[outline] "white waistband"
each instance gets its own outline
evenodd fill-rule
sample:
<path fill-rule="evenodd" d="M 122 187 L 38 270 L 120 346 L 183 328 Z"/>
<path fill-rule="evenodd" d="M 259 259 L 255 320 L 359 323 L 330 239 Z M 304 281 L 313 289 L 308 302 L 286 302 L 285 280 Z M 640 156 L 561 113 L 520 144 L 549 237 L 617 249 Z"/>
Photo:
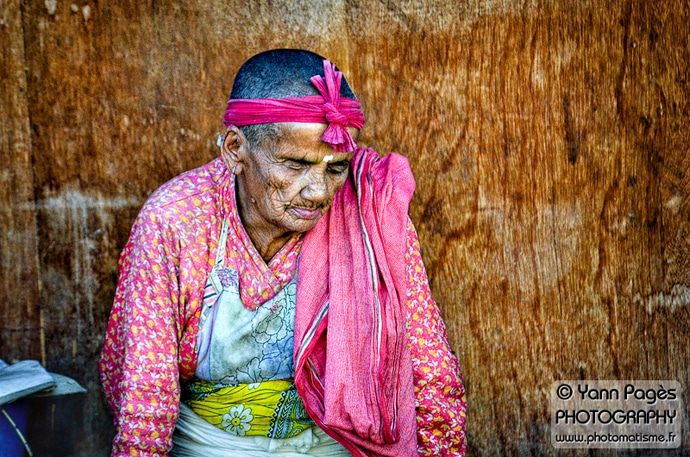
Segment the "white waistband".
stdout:
<path fill-rule="evenodd" d="M 240 457 L 270 457 L 276 455 L 287 457 L 302 457 L 306 455 L 328 457 L 351 457 L 350 453 L 346 450 L 340 444 L 316 426 L 292 438 L 286 439 L 275 439 L 258 436 L 236 436 L 219 429 L 200 417 L 182 402 L 180 408 L 180 414 L 173 438 L 174 446 L 170 455 L 174 457 L 226 457 L 230 455 Z"/>

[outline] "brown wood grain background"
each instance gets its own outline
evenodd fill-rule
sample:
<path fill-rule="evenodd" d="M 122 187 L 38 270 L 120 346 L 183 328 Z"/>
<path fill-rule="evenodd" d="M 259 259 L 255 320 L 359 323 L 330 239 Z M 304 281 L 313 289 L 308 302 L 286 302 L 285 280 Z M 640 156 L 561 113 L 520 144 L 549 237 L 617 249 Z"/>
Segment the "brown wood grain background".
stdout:
<path fill-rule="evenodd" d="M 321 53 L 337 63 L 362 101 L 368 119 L 361 142 L 382 152 L 399 151 L 410 159 L 419 186 L 410 212 L 419 232 L 433 290 L 463 368 L 469 403 L 469 455 L 591 455 L 583 451 L 557 452 L 550 444 L 548 399 L 550 383 L 562 379 L 648 379 L 680 381 L 689 403 L 690 369 L 690 6 L 686 0 L 495 0 L 185 1 L 5 0 L 0 3 L 0 359 L 40 359 L 50 370 L 72 376 L 90 390 L 86 395 L 45 400 L 35 405 L 29 433 L 38 455 L 106 456 L 114 431 L 100 389 L 96 365 L 115 287 L 117 259 L 139 207 L 156 187 L 181 172 L 216 157 L 215 140 L 234 73 L 247 57 L 271 47 L 303 47 Z M 689 455 L 690 423 L 685 408 L 682 449 L 654 455 Z"/>

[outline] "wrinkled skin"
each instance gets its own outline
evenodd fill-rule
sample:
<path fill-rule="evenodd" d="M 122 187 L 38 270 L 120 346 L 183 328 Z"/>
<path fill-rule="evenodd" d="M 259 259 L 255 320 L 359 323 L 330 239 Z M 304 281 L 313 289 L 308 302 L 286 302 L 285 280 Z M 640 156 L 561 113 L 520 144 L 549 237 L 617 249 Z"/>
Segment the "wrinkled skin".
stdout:
<path fill-rule="evenodd" d="M 242 132 L 236 126 L 229 126 L 225 133 L 220 153 L 228 169 L 234 169 L 237 176 L 236 193 L 240 217 L 247 232 L 260 254 L 268 262 L 292 236 L 310 230 L 330 207 L 335 194 L 346 182 L 353 153 L 338 153 L 320 139 L 327 125 L 311 123 L 279 123 L 279 133 L 277 139 L 264 141 L 259 148 L 251 148 Z M 349 129 L 355 140 L 358 133 L 357 129 Z"/>

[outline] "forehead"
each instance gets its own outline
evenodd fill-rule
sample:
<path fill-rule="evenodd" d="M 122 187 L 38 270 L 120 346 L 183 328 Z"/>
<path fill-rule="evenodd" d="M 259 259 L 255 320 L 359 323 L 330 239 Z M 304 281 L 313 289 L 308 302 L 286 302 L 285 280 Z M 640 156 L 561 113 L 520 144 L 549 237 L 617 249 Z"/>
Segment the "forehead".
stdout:
<path fill-rule="evenodd" d="M 349 160 L 353 157 L 353 152 L 342 153 L 334 152 L 330 145 L 321 140 L 322 135 L 327 127 L 325 124 L 311 123 L 280 123 L 280 129 L 275 144 L 273 155 L 277 158 L 281 159 L 296 158 L 316 163 L 321 161 L 336 162 L 344 160 Z"/>

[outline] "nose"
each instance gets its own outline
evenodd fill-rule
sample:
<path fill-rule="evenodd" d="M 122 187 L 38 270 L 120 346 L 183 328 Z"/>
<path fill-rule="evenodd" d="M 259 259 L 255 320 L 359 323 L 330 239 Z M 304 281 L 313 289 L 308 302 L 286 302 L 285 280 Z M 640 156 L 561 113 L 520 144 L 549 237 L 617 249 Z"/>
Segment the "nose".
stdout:
<path fill-rule="evenodd" d="M 326 177 L 326 171 L 313 168 L 307 176 L 308 181 L 306 186 L 302 190 L 301 194 L 303 198 L 312 202 L 320 204 L 328 199 L 328 185 Z"/>

